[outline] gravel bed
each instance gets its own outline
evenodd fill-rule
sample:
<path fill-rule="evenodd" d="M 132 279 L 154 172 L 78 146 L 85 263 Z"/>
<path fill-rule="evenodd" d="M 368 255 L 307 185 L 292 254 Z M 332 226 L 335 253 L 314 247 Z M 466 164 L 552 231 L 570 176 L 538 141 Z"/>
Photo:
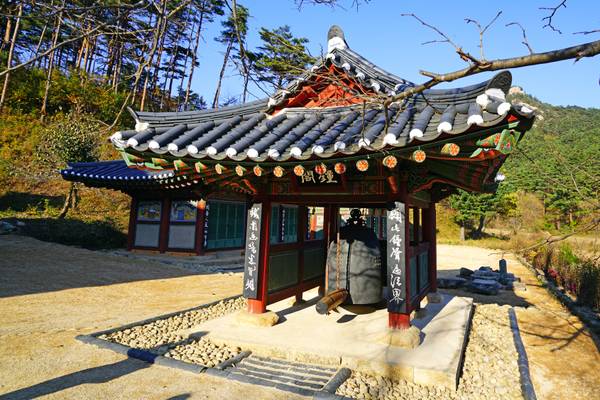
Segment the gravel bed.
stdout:
<path fill-rule="evenodd" d="M 185 344 L 178 345 L 167 352 L 164 356 L 186 362 L 193 363 L 209 367 L 214 367 L 222 362 L 238 355 L 243 350 L 238 347 L 232 347 L 222 344 L 216 344 L 212 342 L 207 338 L 200 338 Z"/>
<path fill-rule="evenodd" d="M 188 335 L 184 331 L 198 325 L 203 322 L 237 311 L 246 307 L 246 300 L 242 297 L 238 297 L 233 299 L 224 300 L 209 306 L 195 310 L 185 312 L 164 319 L 160 319 L 143 325 L 136 326 L 108 334 L 99 335 L 99 338 L 134 348 L 149 350 L 157 354 L 162 354 L 174 347 L 184 343 Z"/>
<path fill-rule="evenodd" d="M 518 356 L 514 343 L 508 315 L 509 306 L 476 304 L 462 371 L 457 392 L 441 387 L 424 386 L 405 381 L 393 381 L 383 377 L 354 372 L 351 377 L 338 388 L 337 394 L 359 399 L 481 399 L 523 399 L 520 383 L 520 378 L 517 360 Z"/>

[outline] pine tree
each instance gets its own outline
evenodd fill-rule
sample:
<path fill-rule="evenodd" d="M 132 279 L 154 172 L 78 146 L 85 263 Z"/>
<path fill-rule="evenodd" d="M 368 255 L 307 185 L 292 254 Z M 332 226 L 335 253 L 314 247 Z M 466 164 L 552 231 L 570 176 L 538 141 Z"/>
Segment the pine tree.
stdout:
<path fill-rule="evenodd" d="M 260 33 L 260 37 L 263 43 L 258 49 L 254 68 L 258 75 L 258 80 L 272 85 L 275 90 L 283 88 L 292 80 L 306 70 L 307 67 L 317 62 L 307 51 L 306 46 L 308 39 L 302 37 L 298 38 L 293 36 L 288 25 L 286 25 L 273 30 L 269 30 L 265 28 L 261 28 Z"/>
<path fill-rule="evenodd" d="M 232 51 L 235 52 L 234 45 L 239 44 L 238 35 L 242 41 L 245 41 L 248 28 L 247 22 L 249 16 L 249 12 L 247 8 L 238 4 L 236 6 L 236 13 L 237 19 L 234 18 L 233 11 L 226 20 L 222 22 L 223 29 L 220 34 L 215 40 L 220 43 L 224 44 L 226 48 L 224 55 L 223 62 L 217 82 L 217 86 L 212 104 L 212 108 L 218 108 L 222 82 L 231 56 Z"/>

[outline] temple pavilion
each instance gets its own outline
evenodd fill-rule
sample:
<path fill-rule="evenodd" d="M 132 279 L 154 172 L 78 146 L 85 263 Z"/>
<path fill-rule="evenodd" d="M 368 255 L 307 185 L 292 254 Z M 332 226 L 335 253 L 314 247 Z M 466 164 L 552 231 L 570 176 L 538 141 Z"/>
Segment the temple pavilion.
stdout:
<path fill-rule="evenodd" d="M 500 167 L 533 122 L 533 112 L 524 105 L 513 105 L 504 100 L 511 84 L 511 73 L 504 71 L 479 84 L 451 89 L 431 89 L 385 108 L 380 100 L 413 87 L 412 83 L 382 69 L 350 49 L 339 26 L 329 30 L 327 55 L 283 90 L 279 90 L 267 99 L 219 109 L 181 112 L 131 112 L 136 128 L 114 133 L 110 139 L 124 160 L 71 164 L 61 172 L 63 179 L 124 192 L 132 197 L 128 248 L 201 254 L 217 249 L 242 248 L 245 255 L 244 292 L 250 313 L 264 313 L 267 305 L 291 296 L 301 299 L 303 291 L 326 285 L 326 276 L 334 271 L 326 263 L 326 252 L 344 222 L 339 210 L 361 208 L 368 226 L 376 233 L 385 256 L 382 264 L 383 296 L 387 302 L 390 328 L 410 327 L 410 314 L 427 294 L 436 291 L 436 204 L 459 188 L 475 192 L 492 192 L 497 188 L 496 176 Z"/>

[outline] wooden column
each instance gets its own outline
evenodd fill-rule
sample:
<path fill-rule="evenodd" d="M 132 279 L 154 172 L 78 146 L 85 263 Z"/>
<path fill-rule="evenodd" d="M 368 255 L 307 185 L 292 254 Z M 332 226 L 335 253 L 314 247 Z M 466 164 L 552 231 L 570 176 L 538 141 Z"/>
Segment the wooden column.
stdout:
<path fill-rule="evenodd" d="M 171 201 L 168 197 L 162 200 L 162 207 L 159 236 L 159 252 L 163 253 L 167 251 L 168 243 L 169 231 L 170 215 Z"/>
<path fill-rule="evenodd" d="M 437 260 L 436 237 L 436 212 L 435 203 L 431 203 L 424 213 L 425 220 L 424 225 L 424 239 L 429 243 L 428 256 L 428 275 L 430 286 L 430 292 L 437 292 Z"/>
<path fill-rule="evenodd" d="M 298 208 L 297 239 L 299 244 L 298 249 L 298 262 L 299 260 L 297 291 L 295 296 L 296 302 L 302 302 L 302 297 L 303 293 L 302 289 L 302 285 L 304 274 L 304 242 L 306 238 L 307 233 L 306 228 L 309 222 L 309 212 L 308 207 L 301 205 Z"/>
<path fill-rule="evenodd" d="M 136 197 L 132 196 L 131 198 L 130 211 L 128 228 L 127 245 L 127 250 L 130 251 L 133 249 L 135 241 L 135 235 L 136 223 L 137 213 L 138 201 Z"/>
<path fill-rule="evenodd" d="M 253 313 L 263 313 L 266 311 L 268 288 L 268 269 L 270 242 L 270 237 L 269 233 L 270 229 L 271 207 L 270 201 L 266 201 L 262 203 L 261 211 L 260 226 L 259 257 L 256 280 L 256 291 L 255 298 L 249 298 L 245 295 L 248 299 L 248 312 Z M 248 272 L 248 247 L 253 242 L 248 239 L 251 234 L 251 229 L 247 228 L 246 251 L 246 264 L 245 279 Z M 249 216 L 247 225 L 251 224 L 253 220 Z M 252 213 L 252 208 L 250 208 L 248 213 Z"/>
<path fill-rule="evenodd" d="M 323 239 L 324 243 L 325 263 L 325 280 L 323 286 L 324 287 L 318 291 L 324 294 L 328 293 L 328 282 L 329 269 L 327 265 L 327 255 L 328 247 L 331 242 L 336 239 L 336 234 L 338 230 L 338 222 L 339 206 L 335 205 L 329 205 L 324 208 L 324 227 L 323 225 L 324 233 Z"/>
<path fill-rule="evenodd" d="M 198 201 L 197 206 L 197 214 L 195 236 L 196 234 L 195 247 L 195 251 L 197 255 L 204 255 L 205 251 L 204 246 L 204 227 L 206 219 L 206 201 L 202 199 Z"/>

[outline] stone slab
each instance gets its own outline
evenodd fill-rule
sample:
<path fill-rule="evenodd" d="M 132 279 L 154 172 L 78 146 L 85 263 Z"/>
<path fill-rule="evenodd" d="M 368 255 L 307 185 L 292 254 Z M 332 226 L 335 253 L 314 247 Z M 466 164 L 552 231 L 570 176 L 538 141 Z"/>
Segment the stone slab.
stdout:
<path fill-rule="evenodd" d="M 428 385 L 441 385 L 455 390 L 466 342 L 472 307 L 472 299 L 442 295 L 440 303 L 430 303 L 426 305 L 427 315 L 420 319 L 413 319 L 412 324 L 420 330 L 420 343 L 415 349 L 405 349 L 382 342 L 381 338 L 389 333 L 387 326 L 388 315 L 387 310 L 370 307 L 340 307 L 337 311 L 325 316 L 317 313 L 314 306 L 318 299 L 316 290 L 305 293 L 305 298 L 310 299 L 305 304 L 290 307 L 290 302 L 286 300 L 270 305 L 269 309 L 279 315 L 279 323 L 270 327 L 258 327 L 238 324 L 236 315 L 229 315 L 202 323 L 194 328 L 207 334 L 215 342 L 238 346 L 259 355 L 309 363 L 344 367 L 385 376 L 396 379 L 400 378 Z"/>

